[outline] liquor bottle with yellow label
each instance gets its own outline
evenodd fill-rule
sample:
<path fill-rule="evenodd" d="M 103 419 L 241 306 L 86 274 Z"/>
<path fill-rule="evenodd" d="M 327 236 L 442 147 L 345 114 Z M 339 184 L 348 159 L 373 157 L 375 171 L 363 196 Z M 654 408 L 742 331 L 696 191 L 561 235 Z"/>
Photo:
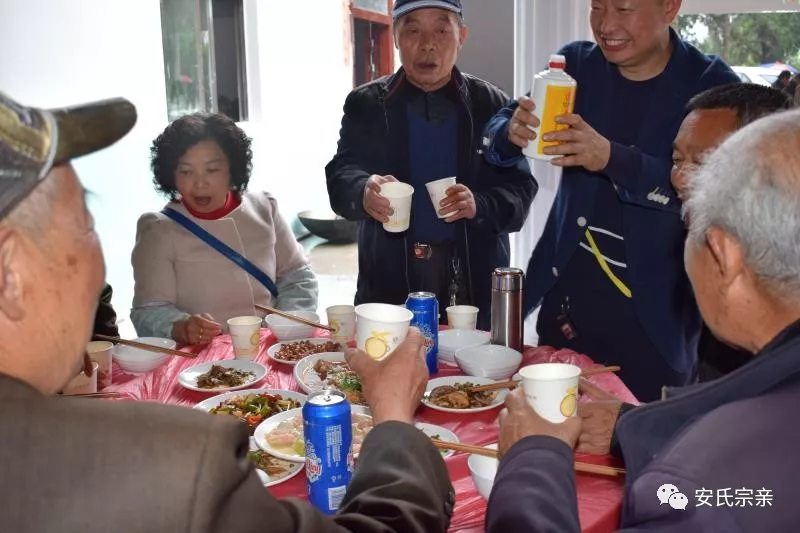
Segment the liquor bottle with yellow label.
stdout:
<path fill-rule="evenodd" d="M 525 157 L 546 160 L 550 160 L 557 156 L 544 154 L 544 147 L 555 146 L 559 142 L 545 142 L 541 137 L 546 133 L 566 129 L 566 125 L 557 124 L 555 120 L 558 116 L 572 113 L 574 108 L 577 83 L 575 79 L 565 72 L 566 60 L 563 55 L 552 55 L 549 62 L 548 69 L 535 75 L 531 92 L 531 96 L 535 104 L 534 115 L 540 120 L 540 126 L 533 129 L 537 137 L 522 150 Z"/>

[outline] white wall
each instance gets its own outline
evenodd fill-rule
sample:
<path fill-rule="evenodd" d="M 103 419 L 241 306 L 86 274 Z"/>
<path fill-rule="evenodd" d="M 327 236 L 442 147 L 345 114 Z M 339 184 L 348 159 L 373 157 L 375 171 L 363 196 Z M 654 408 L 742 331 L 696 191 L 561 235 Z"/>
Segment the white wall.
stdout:
<path fill-rule="evenodd" d="M 327 0 L 314 3 L 314 12 L 298 20 L 295 2 L 265 2 L 257 0 L 245 0 L 245 18 L 251 33 L 246 36 L 247 68 L 250 86 L 251 114 L 249 123 L 242 125 L 254 139 L 254 170 L 251 188 L 268 190 L 277 197 L 281 211 L 288 218 L 305 209 L 330 209 L 325 182 L 324 168 L 335 152 L 345 97 L 352 88 L 352 58 L 348 2 L 344 0 Z"/>
<path fill-rule="evenodd" d="M 95 194 L 90 204 L 103 245 L 107 263 L 107 279 L 115 289 L 114 304 L 120 314 L 127 315 L 132 298 L 132 275 L 129 258 L 134 241 L 136 220 L 142 212 L 157 208 L 164 202 L 153 192 L 148 164 L 148 147 L 154 137 L 166 124 L 166 110 L 159 0 L 0 0 L 0 89 L 25 104 L 40 106 L 63 106 L 96 99 L 120 96 L 130 99 L 138 108 L 139 121 L 129 136 L 105 151 L 77 160 L 75 166 L 85 186 Z"/>

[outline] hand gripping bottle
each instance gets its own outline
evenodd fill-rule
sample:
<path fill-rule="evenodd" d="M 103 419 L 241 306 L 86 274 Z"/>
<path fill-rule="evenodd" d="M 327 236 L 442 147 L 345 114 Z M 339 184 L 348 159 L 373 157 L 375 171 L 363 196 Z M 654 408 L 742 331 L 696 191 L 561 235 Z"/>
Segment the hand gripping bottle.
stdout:
<path fill-rule="evenodd" d="M 531 92 L 531 96 L 536 106 L 533 114 L 540 120 L 540 126 L 533 129 L 537 137 L 522 150 L 525 157 L 548 160 L 558 156 L 544 154 L 544 148 L 550 146 L 556 146 L 559 142 L 545 142 L 542 138 L 543 134 L 550 132 L 566 129 L 567 125 L 557 124 L 555 120 L 557 116 L 573 113 L 577 84 L 576 80 L 565 72 L 566 60 L 563 55 L 552 55 L 548 65 L 548 69 L 535 75 Z"/>

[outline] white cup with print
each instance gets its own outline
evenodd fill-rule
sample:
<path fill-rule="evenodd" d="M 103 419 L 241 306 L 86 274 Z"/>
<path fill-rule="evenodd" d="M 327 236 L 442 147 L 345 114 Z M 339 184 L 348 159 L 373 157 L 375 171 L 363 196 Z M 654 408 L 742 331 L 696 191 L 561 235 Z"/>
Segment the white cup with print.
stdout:
<path fill-rule="evenodd" d="M 406 337 L 413 313 L 404 307 L 395 305 L 379 303 L 367 303 L 355 307 L 356 318 L 356 329 L 357 347 L 365 352 L 374 359 L 379 360 L 389 355 Z"/>
<path fill-rule="evenodd" d="M 476 329 L 477 323 L 477 319 L 479 308 L 474 306 L 464 305 L 447 306 L 446 310 L 449 328 L 456 329 L 472 330 Z"/>
<path fill-rule="evenodd" d="M 581 372 L 581 368 L 575 365 L 559 363 L 541 363 L 523 367 L 519 372 L 527 401 L 537 414 L 550 421 L 556 423 L 562 422 L 568 418 L 576 415 L 578 399 L 578 385 Z"/>
<path fill-rule="evenodd" d="M 328 321 L 328 325 L 335 329 L 331 333 L 331 337 L 334 341 L 345 344 L 349 343 L 354 338 L 356 325 L 356 320 L 355 307 L 352 305 L 336 305 L 327 308 L 326 311 Z"/>
<path fill-rule="evenodd" d="M 412 200 L 414 189 L 411 185 L 401 182 L 387 182 L 380 185 L 380 195 L 389 200 L 390 206 L 393 210 L 393 214 L 389 217 L 389 221 L 383 224 L 383 228 L 388 232 L 399 233 L 407 230 L 410 225 L 410 220 Z"/>
<path fill-rule="evenodd" d="M 235 358 L 250 360 L 254 359 L 258 353 L 260 342 L 260 331 L 262 323 L 262 318 L 258 316 L 242 316 L 232 318 L 227 321 L 229 332 L 231 336 Z"/>
<path fill-rule="evenodd" d="M 112 379 L 112 355 L 113 343 L 105 341 L 92 341 L 87 344 L 86 351 L 90 359 L 98 364 L 97 388 L 101 389 L 111 385 Z"/>
<path fill-rule="evenodd" d="M 443 219 L 455 213 L 451 212 L 443 215 L 439 214 L 440 206 L 440 202 L 447 196 L 445 191 L 456 184 L 456 177 L 449 177 L 426 183 L 426 187 L 435 211 L 439 219 Z"/>
<path fill-rule="evenodd" d="M 92 394 L 97 392 L 98 365 L 98 363 L 93 361 L 92 363 L 92 376 L 86 376 L 82 368 L 77 376 L 76 376 L 66 385 L 62 391 L 62 395 Z"/>

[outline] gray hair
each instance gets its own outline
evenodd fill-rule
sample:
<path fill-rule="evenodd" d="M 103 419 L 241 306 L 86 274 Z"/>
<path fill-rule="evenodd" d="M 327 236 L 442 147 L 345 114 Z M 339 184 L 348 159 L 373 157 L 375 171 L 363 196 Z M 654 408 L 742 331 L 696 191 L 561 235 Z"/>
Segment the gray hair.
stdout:
<path fill-rule="evenodd" d="M 723 230 L 738 240 L 744 252 L 746 264 L 769 291 L 779 298 L 791 300 L 800 297 L 800 110 L 777 113 L 758 120 L 733 134 L 707 159 L 703 167 L 689 179 L 689 199 L 683 207 L 683 214 L 689 221 L 689 245 L 703 244 L 708 230 L 713 226 Z"/>

